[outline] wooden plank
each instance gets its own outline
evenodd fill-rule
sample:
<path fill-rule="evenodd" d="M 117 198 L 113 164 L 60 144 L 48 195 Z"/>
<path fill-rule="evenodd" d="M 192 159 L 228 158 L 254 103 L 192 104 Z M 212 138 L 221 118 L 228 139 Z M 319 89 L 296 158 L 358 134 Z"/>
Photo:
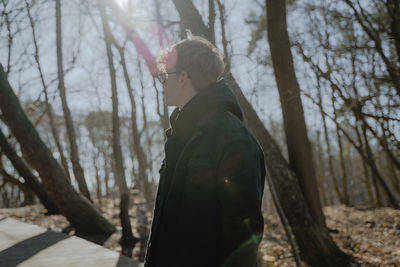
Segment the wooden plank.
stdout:
<path fill-rule="evenodd" d="M 38 226 L 21 222 L 11 218 L 3 218 L 0 222 L 0 266 L 4 267 L 9 266 L 24 266 L 28 267 L 51 266 L 67 267 L 68 266 L 86 266 L 84 267 L 96 266 L 141 267 L 142 263 L 135 262 L 128 258 L 116 252 L 75 236 L 71 236 L 61 233 L 52 232 Z"/>

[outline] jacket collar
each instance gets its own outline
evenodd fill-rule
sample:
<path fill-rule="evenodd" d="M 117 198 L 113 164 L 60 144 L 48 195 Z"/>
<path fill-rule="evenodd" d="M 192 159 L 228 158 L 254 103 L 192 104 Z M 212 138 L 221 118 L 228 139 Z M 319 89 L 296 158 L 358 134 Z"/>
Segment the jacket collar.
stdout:
<path fill-rule="evenodd" d="M 235 97 L 223 79 L 218 81 L 203 89 L 190 99 L 188 103 L 180 111 L 178 107 L 173 111 L 170 117 L 170 121 L 171 127 L 166 131 L 167 137 L 168 137 L 174 134 L 187 134 L 193 132 L 203 119 L 209 115 L 220 109 L 224 109 L 230 111 L 240 119 L 243 120 L 242 112 Z"/>

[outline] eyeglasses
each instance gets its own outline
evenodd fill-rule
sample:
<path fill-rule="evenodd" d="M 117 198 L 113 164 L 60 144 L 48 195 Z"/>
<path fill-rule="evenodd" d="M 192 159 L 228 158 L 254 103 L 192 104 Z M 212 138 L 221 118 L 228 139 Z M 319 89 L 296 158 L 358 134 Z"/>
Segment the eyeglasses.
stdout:
<path fill-rule="evenodd" d="M 160 83 L 164 84 L 168 79 L 168 75 L 171 74 L 175 74 L 180 73 L 182 72 L 162 72 L 158 74 L 157 77 L 157 78 L 160 82 Z"/>

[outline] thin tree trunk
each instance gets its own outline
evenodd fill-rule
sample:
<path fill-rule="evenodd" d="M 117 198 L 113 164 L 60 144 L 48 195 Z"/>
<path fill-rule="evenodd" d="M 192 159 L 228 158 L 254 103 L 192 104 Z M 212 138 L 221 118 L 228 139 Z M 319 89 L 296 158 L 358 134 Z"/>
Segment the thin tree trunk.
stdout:
<path fill-rule="evenodd" d="M 2 165 L 1 158 L 1 154 L 0 157 L 0 173 L 3 178 L 3 183 L 9 183 L 15 185 L 19 190 L 19 191 L 23 193 L 24 199 L 23 205 L 30 205 L 34 204 L 34 196 L 31 190 L 27 184 L 20 181 L 19 180 L 8 173 L 7 172 Z"/>
<path fill-rule="evenodd" d="M 11 59 L 12 53 L 13 37 L 11 29 L 11 23 L 8 12 L 6 12 L 6 7 L 8 3 L 8 1 L 2 0 L 3 6 L 4 8 L 2 12 L 4 12 L 5 24 L 7 29 L 8 35 L 8 43 L 7 65 L 7 69 L 5 73 L 7 79 L 7 77 L 11 70 Z"/>
<path fill-rule="evenodd" d="M 365 117 L 361 114 L 360 113 L 360 118 L 362 121 L 363 125 L 365 125 L 368 129 L 378 141 L 385 152 L 387 154 L 388 158 L 397 169 L 399 172 L 400 170 L 400 162 L 396 157 L 390 150 L 386 140 L 385 131 L 384 127 L 381 124 L 383 136 L 381 137 L 377 134 L 375 130 L 371 127 L 365 119 Z"/>
<path fill-rule="evenodd" d="M 383 182 L 383 179 L 378 172 L 377 167 L 375 163 L 369 143 L 366 131 L 366 128 L 364 124 L 362 126 L 362 136 L 364 140 L 365 148 L 365 159 L 370 166 L 372 171 L 373 183 L 375 189 L 376 197 L 378 204 L 378 205 L 382 206 L 382 200 L 380 194 L 380 189 L 377 183 L 381 178 Z M 394 200 L 394 196 L 389 196 L 389 199 L 393 199 L 394 202 L 397 202 Z M 386 184 L 386 182 L 383 183 Z M 388 185 L 384 186 L 387 187 L 387 186 Z M 391 194 L 392 193 L 388 194 L 391 195 Z"/>
<path fill-rule="evenodd" d="M 111 37 L 112 38 L 117 49 L 119 51 L 121 63 L 123 70 L 124 77 L 128 92 L 129 97 L 131 104 L 131 120 L 132 128 L 133 142 L 135 153 L 137 157 L 138 165 L 138 172 L 139 180 L 142 185 L 144 194 L 147 204 L 149 211 L 153 205 L 153 194 L 146 172 L 148 166 L 146 156 L 140 142 L 140 136 L 137 124 L 137 120 L 136 105 L 132 87 L 127 68 L 125 58 L 125 54 L 122 47 L 120 47 L 112 36 L 112 33 L 110 33 Z"/>
<path fill-rule="evenodd" d="M 181 22 L 181 28 L 185 29 L 189 29 L 194 33 L 195 33 L 204 37 L 208 40 L 211 40 L 209 28 L 205 25 L 200 14 L 197 9 L 194 5 L 192 1 L 182 0 L 173 0 L 175 7 L 179 13 L 180 14 L 185 13 L 185 16 L 192 18 L 193 19 L 182 21 Z M 196 22 L 201 21 L 201 24 Z"/>
<path fill-rule="evenodd" d="M 378 170 L 376 165 L 372 157 L 372 154 L 371 149 L 368 156 L 368 152 L 364 152 L 362 147 L 361 145 L 357 145 L 347 132 L 338 124 L 337 126 L 340 130 L 345 136 L 348 140 L 356 149 L 359 153 L 363 160 L 368 164 L 371 169 L 372 174 L 374 179 L 372 180 L 375 180 L 380 183 L 389 200 L 391 204 L 394 208 L 399 209 L 400 207 L 395 198 L 393 194 L 385 181 Z M 362 139 L 359 135 L 357 127 L 355 128 L 359 139 Z M 364 139 L 364 143 L 366 141 L 365 137 Z M 368 144 L 368 148 L 369 147 L 368 143 L 367 145 L 366 143 L 366 148 Z"/>
<path fill-rule="evenodd" d="M 25 163 L 17 154 L 10 144 L 8 142 L 0 128 L 0 145 L 1 151 L 5 154 L 21 177 L 25 180 L 25 184 L 33 191 L 47 210 L 47 214 L 59 214 L 59 211 L 54 202 L 51 198 L 46 190 L 40 182 L 30 169 Z"/>
<path fill-rule="evenodd" d="M 390 77 L 393 84 L 396 90 L 398 95 L 400 96 L 400 79 L 398 71 L 395 65 L 392 64 L 389 58 L 385 55 L 383 45 L 381 40 L 377 31 L 373 29 L 368 27 L 365 23 L 366 20 L 368 20 L 363 11 L 361 6 L 359 4 L 360 13 L 356 8 L 351 0 L 345 0 L 345 3 L 354 11 L 354 16 L 361 27 L 374 44 L 377 52 L 385 65 Z M 398 0 L 393 0 L 396 1 Z"/>
<path fill-rule="evenodd" d="M 102 193 L 101 186 L 101 182 L 99 172 L 99 168 L 98 168 L 95 156 L 93 156 L 93 162 L 95 170 L 96 188 L 96 192 L 97 198 L 99 202 L 100 204 L 101 202 Z"/>
<path fill-rule="evenodd" d="M 86 234 L 97 238 L 96 241 L 100 243 L 115 231 L 115 227 L 106 220 L 96 209 L 93 205 L 74 190 L 63 169 L 54 158 L 51 152 L 43 142 L 24 112 L 18 100 L 6 78 L 2 67 L 0 64 L 0 109 L 3 115 L 3 119 L 13 134 L 21 145 L 21 150 L 30 165 L 37 170 L 43 182 L 43 184 L 58 208 L 76 230 L 77 234 Z"/>
<path fill-rule="evenodd" d="M 226 39 L 223 37 L 226 36 L 225 28 L 224 7 L 220 0 L 217 0 L 218 9 L 220 14 L 219 19 L 220 17 L 221 33 L 221 34 L 223 38 L 223 49 L 224 55 L 225 71 L 226 73 L 230 72 L 230 63 L 228 51 L 228 47 Z"/>
<path fill-rule="evenodd" d="M 25 0 L 27 11 L 28 16 L 30 23 L 32 32 L 33 42 L 35 49 L 35 54 L 34 58 L 37 65 L 45 97 L 46 108 L 46 112 L 49 119 L 51 130 L 57 148 L 60 155 L 61 163 L 66 173 L 69 180 L 71 180 L 67 161 L 66 159 L 59 139 L 59 134 L 54 122 L 53 112 L 51 106 L 49 102 L 48 93 L 48 89 L 44 77 L 39 58 L 39 49 L 37 43 L 35 25 L 32 17 L 30 11 L 30 7 L 27 1 Z"/>
<path fill-rule="evenodd" d="M 118 108 L 118 98 L 117 91 L 116 76 L 111 46 L 111 41 L 112 39 L 111 34 L 105 13 L 103 0 L 99 4 L 104 35 L 110 75 L 112 95 L 112 114 L 113 136 L 113 154 L 115 162 L 115 179 L 119 189 L 120 197 L 120 217 L 122 228 L 122 236 L 120 242 L 122 249 L 122 254 L 132 258 L 132 251 L 137 241 L 137 239 L 133 237 L 129 214 L 129 191 L 126 182 L 124 170 L 120 140 L 120 134 Z"/>
<path fill-rule="evenodd" d="M 93 153 L 92 158 L 93 165 L 95 169 L 96 190 L 96 195 L 99 202 L 100 204 L 102 195 L 101 185 L 101 182 L 100 177 L 98 164 L 99 152 L 95 153 Z M 96 149 L 94 136 L 93 133 L 92 129 L 89 129 L 89 139 L 90 139 L 94 150 Z"/>
<path fill-rule="evenodd" d="M 394 40 L 394 42 L 396 49 L 397 54 L 398 62 L 400 62 L 400 4 L 398 0 L 387 0 L 386 3 L 389 15 L 390 15 L 391 21 L 391 26 L 390 24 L 391 31 L 391 35 Z"/>
<path fill-rule="evenodd" d="M 208 21 L 209 27 L 208 25 L 209 31 L 209 35 L 210 39 L 209 39 L 211 43 L 215 45 L 215 19 L 216 15 L 215 8 L 214 0 L 208 0 L 208 6 L 209 12 Z"/>
<path fill-rule="evenodd" d="M 367 191 L 368 196 L 369 198 L 369 202 L 372 207 L 376 206 L 376 204 L 374 201 L 373 192 L 371 182 L 371 177 L 365 162 L 361 157 L 360 161 L 361 160 L 363 167 L 364 174 L 365 178 L 365 184 Z M 381 204 L 380 196 L 379 199 L 377 197 L 376 202 Z M 376 180 L 375 182 L 375 189 L 376 187 Z M 376 196 L 378 196 L 377 194 Z M 360 140 L 359 141 L 360 143 Z"/>
<path fill-rule="evenodd" d="M 60 92 L 61 102 L 65 120 L 66 125 L 67 133 L 70 143 L 70 156 L 72 164 L 74 176 L 78 183 L 79 190 L 90 202 L 91 200 L 90 195 L 84 175 L 83 169 L 80 163 L 78 149 L 76 141 L 76 137 L 71 114 L 70 110 L 67 103 L 65 86 L 64 83 L 63 58 L 62 53 L 62 44 L 61 21 L 61 0 L 56 0 L 56 39 L 57 57 L 58 79 L 58 87 Z"/>
<path fill-rule="evenodd" d="M 337 126 L 338 125 L 337 110 L 336 112 L 335 101 L 334 92 L 332 88 L 331 104 L 332 104 L 333 111 L 336 130 L 336 134 L 339 150 L 339 157 L 342 174 L 342 186 L 343 192 L 342 203 L 347 206 L 349 205 L 349 198 L 347 188 L 347 177 L 346 168 L 344 160 L 343 149 L 341 137 L 340 132 Z"/>
<path fill-rule="evenodd" d="M 273 65 L 282 108 L 283 118 L 288 150 L 289 159 L 290 165 L 298 177 L 304 196 L 311 208 L 312 214 L 318 224 L 325 227 L 325 221 L 319 196 L 315 173 L 312 158 L 312 152 L 308 138 L 303 109 L 300 94 L 300 89 L 295 75 L 286 22 L 286 6 L 285 1 L 280 1 L 266 0 L 267 12 L 267 16 L 268 38 Z"/>
<path fill-rule="evenodd" d="M 109 159 L 106 153 L 104 152 L 103 151 L 103 156 L 105 172 L 104 180 L 105 182 L 105 192 L 107 197 L 111 196 L 110 195 L 110 189 L 109 185 L 110 177 L 110 164 Z"/>
<path fill-rule="evenodd" d="M 325 113 L 323 108 L 323 104 L 322 100 L 320 84 L 320 78 L 318 75 L 317 79 L 318 85 L 318 107 L 319 107 L 322 118 L 323 123 L 324 133 L 325 142 L 327 146 L 328 160 L 328 164 L 332 179 L 334 190 L 336 193 L 340 202 L 340 203 L 344 203 L 344 198 L 339 189 L 339 187 L 337 181 L 337 177 L 335 171 L 333 167 L 333 158 L 331 150 L 331 146 L 329 138 L 329 135 L 326 122 L 326 118 Z"/>
<path fill-rule="evenodd" d="M 317 131 L 317 138 L 316 136 L 318 158 L 316 167 L 317 166 L 319 166 L 320 167 L 316 169 L 320 171 L 317 174 L 317 181 L 319 186 L 319 190 L 322 197 L 322 205 L 325 206 L 327 205 L 327 199 L 325 191 L 324 183 L 325 179 L 325 168 L 323 150 L 320 141 L 320 131 Z"/>

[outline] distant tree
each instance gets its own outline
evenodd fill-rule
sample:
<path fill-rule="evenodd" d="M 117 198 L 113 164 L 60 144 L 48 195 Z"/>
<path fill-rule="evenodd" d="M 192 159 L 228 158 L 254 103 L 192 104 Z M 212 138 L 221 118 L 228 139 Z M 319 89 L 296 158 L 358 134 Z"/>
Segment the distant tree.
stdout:
<path fill-rule="evenodd" d="M 63 62 L 62 45 L 62 38 L 61 15 L 61 0 L 55 0 L 56 22 L 56 43 L 57 53 L 58 87 L 60 94 L 62 106 L 63 111 L 66 125 L 67 133 L 70 144 L 70 159 L 71 159 L 74 176 L 78 183 L 79 190 L 90 202 L 91 200 L 90 195 L 84 175 L 84 171 L 80 163 L 78 147 L 76 141 L 76 136 L 70 110 L 68 106 L 65 87 L 64 78 Z"/>
<path fill-rule="evenodd" d="M 137 239 L 133 236 L 132 231 L 129 214 L 130 200 L 130 196 L 126 181 L 123 162 L 120 139 L 120 121 L 118 113 L 118 96 L 117 87 L 115 66 L 114 66 L 112 49 L 111 45 L 112 39 L 111 33 L 106 16 L 104 1 L 101 0 L 98 5 L 100 12 L 105 43 L 110 77 L 112 97 L 112 134 L 113 154 L 115 165 L 115 180 L 118 186 L 120 195 L 120 219 L 122 227 L 122 236 L 120 242 L 122 249 L 122 253 L 128 257 L 132 257 L 132 251 L 137 241 Z"/>
<path fill-rule="evenodd" d="M 8 142 L 6 137 L 0 129 L 0 148 L 1 152 L 5 154 L 21 177 L 25 180 L 25 186 L 32 190 L 39 199 L 40 201 L 47 210 L 47 214 L 59 214 L 59 211 L 57 207 L 46 190 L 43 185 L 39 180 L 32 172 L 26 163 L 20 158 L 12 147 Z"/>

